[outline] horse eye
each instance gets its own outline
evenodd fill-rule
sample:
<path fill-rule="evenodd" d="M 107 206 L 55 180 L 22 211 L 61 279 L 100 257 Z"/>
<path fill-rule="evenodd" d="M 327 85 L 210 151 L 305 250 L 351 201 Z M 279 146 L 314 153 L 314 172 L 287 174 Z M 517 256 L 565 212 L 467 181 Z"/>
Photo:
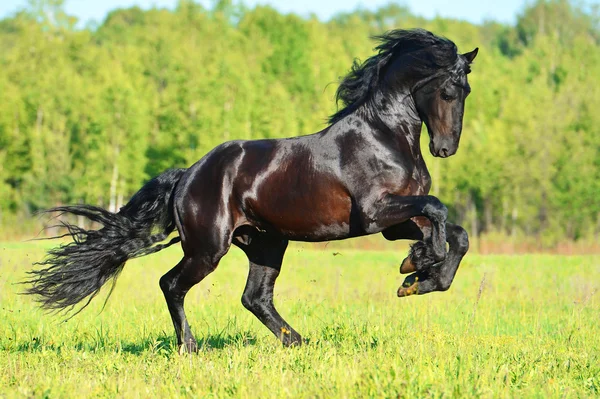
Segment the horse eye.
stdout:
<path fill-rule="evenodd" d="M 448 102 L 453 100 L 453 96 L 450 95 L 444 91 L 441 92 L 441 97 L 444 101 L 448 101 Z"/>

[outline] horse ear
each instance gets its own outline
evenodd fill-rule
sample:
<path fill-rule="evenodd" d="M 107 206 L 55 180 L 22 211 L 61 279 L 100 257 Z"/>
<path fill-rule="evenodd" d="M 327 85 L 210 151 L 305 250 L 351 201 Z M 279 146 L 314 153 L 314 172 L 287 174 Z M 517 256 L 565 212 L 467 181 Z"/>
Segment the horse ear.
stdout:
<path fill-rule="evenodd" d="M 472 51 L 464 54 L 461 54 L 465 57 L 469 64 L 471 64 L 477 55 L 478 53 L 478 48 L 476 48 Z"/>

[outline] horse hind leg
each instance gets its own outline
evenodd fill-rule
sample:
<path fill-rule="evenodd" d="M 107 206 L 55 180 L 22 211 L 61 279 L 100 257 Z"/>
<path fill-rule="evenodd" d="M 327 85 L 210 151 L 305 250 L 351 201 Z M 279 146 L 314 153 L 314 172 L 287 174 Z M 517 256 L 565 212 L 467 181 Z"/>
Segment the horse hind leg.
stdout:
<path fill-rule="evenodd" d="M 221 258 L 227 251 L 229 246 L 224 244 L 219 246 L 214 247 L 212 251 L 201 253 L 197 251 L 190 255 L 186 254 L 180 262 L 160 279 L 160 286 L 162 290 L 171 316 L 175 331 L 180 352 L 194 352 L 198 350 L 197 342 L 192 333 L 184 310 L 184 300 L 187 293 L 192 287 L 201 281 L 208 275 L 215 270 Z"/>
<path fill-rule="evenodd" d="M 249 260 L 249 274 L 242 298 L 242 305 L 251 312 L 286 346 L 301 345 L 302 338 L 279 314 L 273 305 L 273 294 L 275 282 L 280 272 L 284 254 L 289 242 L 282 238 L 257 232 L 243 243 L 239 241 L 234 241 L 246 254 Z"/>

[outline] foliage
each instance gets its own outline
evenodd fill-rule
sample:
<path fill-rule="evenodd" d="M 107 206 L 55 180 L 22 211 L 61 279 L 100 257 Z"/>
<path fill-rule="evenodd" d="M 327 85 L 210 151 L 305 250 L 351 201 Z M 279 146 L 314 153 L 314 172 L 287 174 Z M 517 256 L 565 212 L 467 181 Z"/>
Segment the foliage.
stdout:
<path fill-rule="evenodd" d="M 481 49 L 471 76 L 473 95 L 468 99 L 461 148 L 455 157 L 442 161 L 425 154 L 434 182 L 433 193 L 450 206 L 453 220 L 465 225 L 473 237 L 483 232 L 535 235 L 550 246 L 560 240 L 596 237 L 600 234 L 600 99 L 600 34 L 597 10 L 581 8 L 567 0 L 540 0 L 523 10 L 514 27 L 491 22 L 480 26 L 449 19 L 422 20 L 405 8 L 389 5 L 373 12 L 362 10 L 339 15 L 327 22 L 281 14 L 267 6 L 250 9 L 224 0 L 208 10 L 190 0 L 180 1 L 175 11 L 135 8 L 115 10 L 96 29 L 76 29 L 75 20 L 62 11 L 62 0 L 36 0 L 24 11 L 0 22 L 0 227 L 11 230 L 14 220 L 30 216 L 34 211 L 56 205 L 85 202 L 115 210 L 147 180 L 169 167 L 187 167 L 224 140 L 295 136 L 321 130 L 336 109 L 333 99 L 338 78 L 346 74 L 355 56 L 364 59 L 373 54 L 371 36 L 392 28 L 422 27 L 453 39 L 464 53 L 479 45 Z"/>

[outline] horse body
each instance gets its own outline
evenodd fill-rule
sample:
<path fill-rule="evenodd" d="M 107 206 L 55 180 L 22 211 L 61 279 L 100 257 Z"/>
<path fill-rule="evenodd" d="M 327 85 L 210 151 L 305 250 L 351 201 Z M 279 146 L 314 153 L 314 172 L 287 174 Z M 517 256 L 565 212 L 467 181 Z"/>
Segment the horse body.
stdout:
<path fill-rule="evenodd" d="M 367 235 L 381 231 L 381 226 L 373 225 L 378 202 L 387 194 L 402 196 L 427 195 L 431 185 L 430 176 L 420 151 L 419 136 L 421 125 L 415 126 L 413 139 L 409 141 L 405 134 L 395 134 L 391 130 L 377 137 L 378 131 L 356 116 L 351 116 L 319 133 L 295 138 L 251 141 L 235 141 L 222 144 L 190 168 L 176 190 L 176 205 L 180 214 L 191 214 L 181 220 L 202 218 L 201 228 L 215 224 L 203 218 L 227 214 L 231 234 L 242 225 L 281 235 L 288 240 L 305 241 L 327 241 Z M 206 193 L 219 186 L 222 190 L 218 195 L 219 200 Z M 415 157 L 402 156 L 407 151 Z M 214 209 L 214 202 L 219 203 L 219 210 Z M 198 208 L 199 215 L 190 216 Z"/>
<path fill-rule="evenodd" d="M 397 292 L 399 297 L 447 290 L 468 247 L 468 236 L 462 227 L 446 223 L 447 209 L 437 198 L 429 195 L 431 179 L 421 153 L 420 136 L 423 123 L 429 128 L 431 154 L 445 158 L 456 152 L 461 133 L 465 99 L 470 91 L 466 76 L 478 50 L 460 56 L 453 43 L 422 30 L 398 31 L 382 36 L 378 54 L 361 65 L 355 64 L 337 92 L 347 106 L 331 117 L 329 127 L 315 134 L 293 138 L 227 142 L 217 147 L 189 168 L 169 171 L 151 180 L 116 215 L 92 206 L 61 207 L 54 210 L 85 216 L 104 225 L 102 230 L 88 231 L 66 224 L 75 242 L 52 251 L 43 264 L 50 266 L 34 273 L 29 293 L 39 295 L 45 308 L 65 309 L 87 298 L 92 299 L 106 281 L 117 276 L 127 259 L 157 251 L 180 240 L 184 254 L 182 260 L 161 278 L 160 282 L 181 348 L 190 351 L 198 349 L 183 309 L 184 297 L 190 289 L 215 269 L 233 243 L 248 255 L 251 268 L 241 302 L 286 345 L 301 344 L 301 338 L 278 313 L 273 304 L 273 289 L 289 241 L 329 241 L 380 233 L 388 240 L 407 239 L 418 240 L 401 266 L 401 273 L 411 273 Z M 156 245 L 176 228 L 180 236 L 168 243 Z M 81 274 L 89 276 L 82 283 Z"/>

